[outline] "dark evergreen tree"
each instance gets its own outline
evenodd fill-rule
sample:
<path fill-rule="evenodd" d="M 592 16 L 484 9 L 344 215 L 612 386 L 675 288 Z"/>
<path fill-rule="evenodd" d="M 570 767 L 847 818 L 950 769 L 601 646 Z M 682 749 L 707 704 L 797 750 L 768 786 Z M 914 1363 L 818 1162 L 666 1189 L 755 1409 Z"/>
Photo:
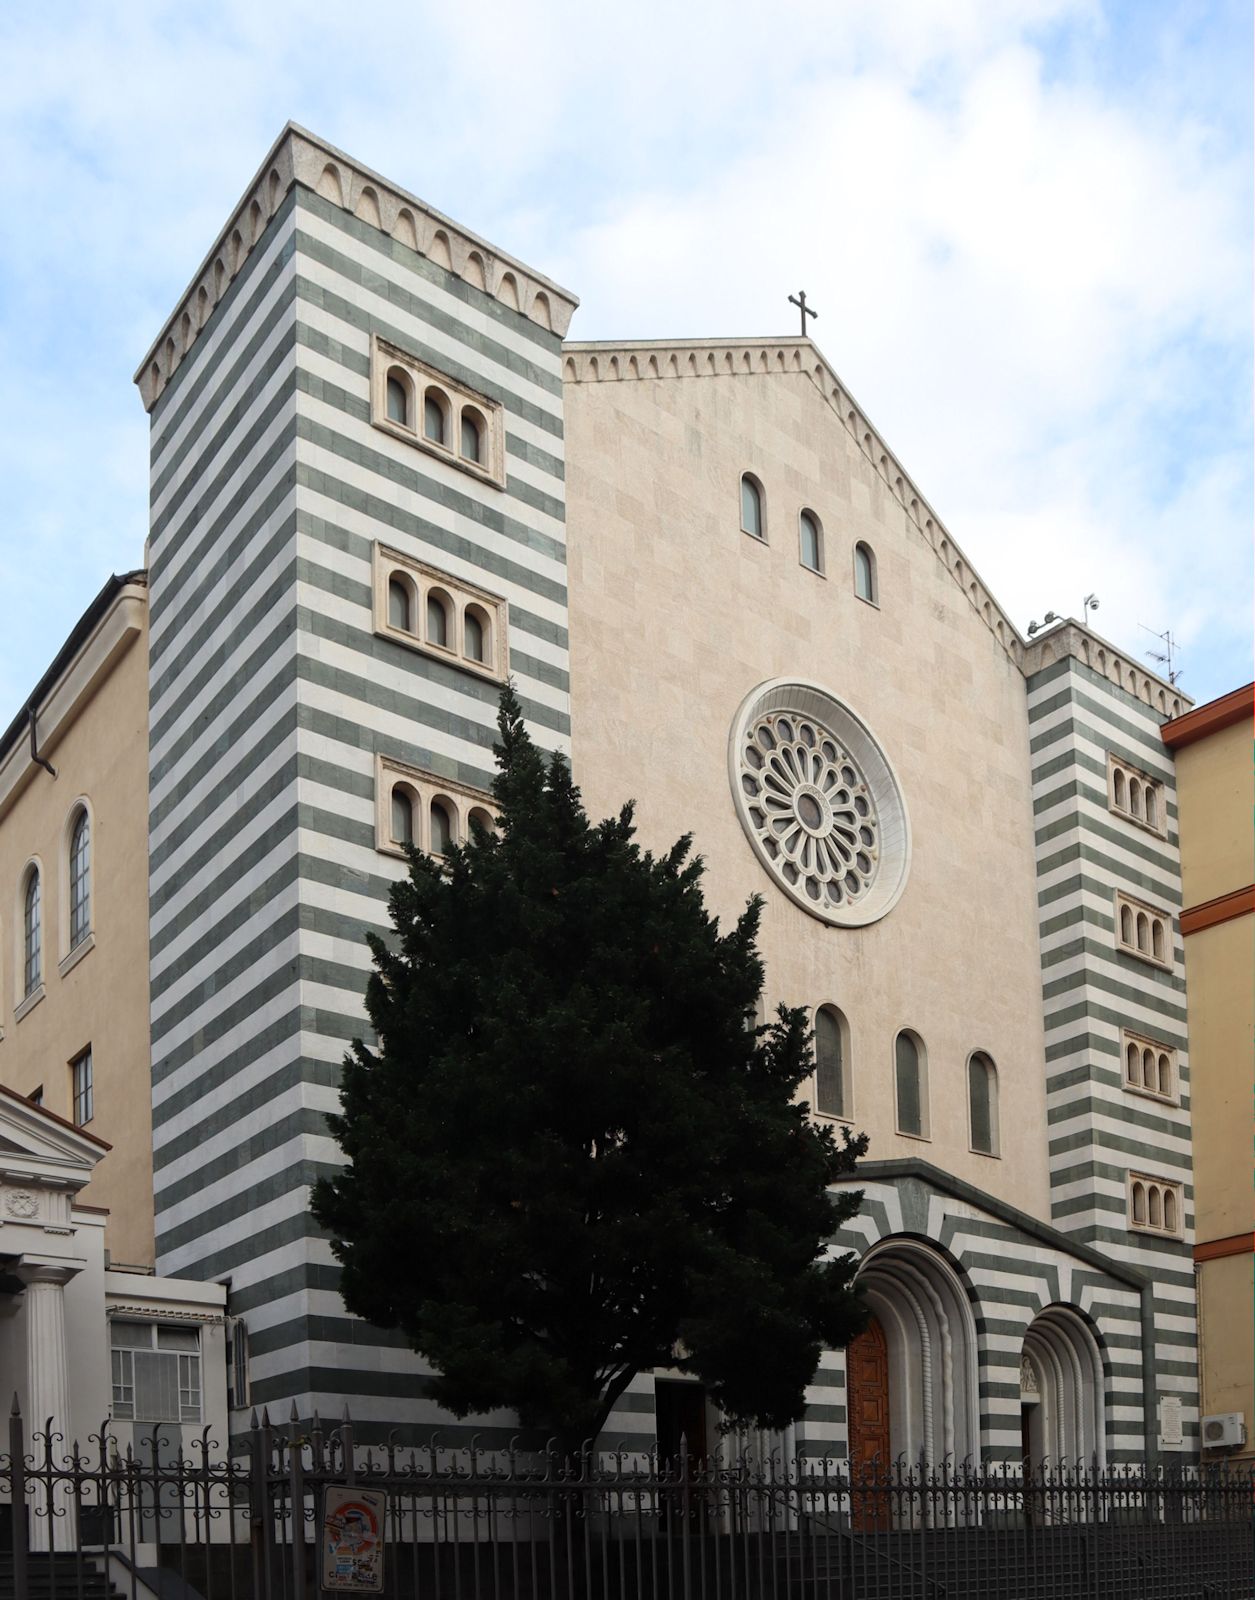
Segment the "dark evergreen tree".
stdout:
<path fill-rule="evenodd" d="M 657 859 L 635 844 L 632 811 L 591 826 L 564 759 L 545 760 L 526 733 L 515 694 L 505 689 L 499 710 L 496 834 L 481 829 L 440 863 L 411 851 L 410 874 L 391 891 L 395 940 L 370 939 L 375 965 L 365 1002 L 378 1044 L 356 1043 L 345 1064 L 341 1114 L 330 1121 L 348 1164 L 316 1185 L 313 1214 L 333 1238 L 346 1306 L 378 1326 L 398 1329 L 438 1372 L 432 1394 L 457 1415 L 504 1405 L 574 1449 L 595 1436 L 633 1376 L 655 1366 L 678 1367 L 701 1379 L 727 1418 L 776 1428 L 799 1416 L 822 1347 L 844 1345 L 865 1320 L 849 1256 L 820 1260 L 824 1244 L 862 1199 L 827 1186 L 852 1170 L 867 1141 L 814 1125 L 793 1095 L 813 1068 L 805 1013 L 782 1007 L 769 1027 L 755 1026 L 763 970 L 756 949 L 757 899 L 725 935 L 706 911 L 688 837 Z"/>

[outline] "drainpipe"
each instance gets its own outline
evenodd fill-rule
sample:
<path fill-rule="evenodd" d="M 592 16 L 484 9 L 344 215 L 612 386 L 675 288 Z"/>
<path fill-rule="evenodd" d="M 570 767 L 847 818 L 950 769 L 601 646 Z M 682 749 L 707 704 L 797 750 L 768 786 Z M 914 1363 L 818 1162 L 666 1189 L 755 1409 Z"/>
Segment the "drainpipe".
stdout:
<path fill-rule="evenodd" d="M 47 771 L 54 780 L 57 776 L 57 771 L 46 758 L 39 753 L 37 746 L 37 711 L 35 702 L 31 701 L 28 706 L 30 742 L 30 755 L 32 760 Z"/>

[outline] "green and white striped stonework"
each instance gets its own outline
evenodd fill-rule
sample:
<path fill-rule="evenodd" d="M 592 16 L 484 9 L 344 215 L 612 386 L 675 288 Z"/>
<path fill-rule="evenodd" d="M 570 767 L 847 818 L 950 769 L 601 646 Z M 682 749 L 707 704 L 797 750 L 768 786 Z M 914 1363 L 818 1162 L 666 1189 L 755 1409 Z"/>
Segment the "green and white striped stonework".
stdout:
<path fill-rule="evenodd" d="M 1197 1376 L 1189 1087 L 1183 947 L 1179 932 L 1181 892 L 1173 764 L 1158 732 L 1165 716 L 1071 655 L 1037 671 L 1027 682 L 1048 1080 L 1049 1144 L 1053 1219 L 1059 1229 L 1150 1275 L 1154 1283 L 1153 1343 L 1158 1394 L 1180 1397 L 1188 1447 L 1197 1444 Z M 1177 1050 L 1180 1105 L 1157 1101 L 1126 1089 L 1119 1034 L 1126 1027 Z M 1170 970 L 1117 949 L 1114 898 L 1119 889 L 1168 911 L 1173 931 Z M 1109 753 L 1163 782 L 1168 837 L 1160 839 L 1108 808 Z M 1130 1230 L 1127 1215 L 1127 1175 L 1131 1169 L 1183 1185 L 1183 1237 L 1178 1240 Z"/>
<path fill-rule="evenodd" d="M 290 187 L 210 318 L 179 362 L 152 409 L 150 822 L 151 980 L 155 1169 L 159 1271 L 231 1281 L 231 1306 L 248 1320 L 254 1401 L 338 1414 L 346 1398 L 361 1423 L 448 1423 L 425 1396 L 429 1378 L 410 1351 L 344 1314 L 330 1251 L 307 1216 L 308 1186 L 337 1156 L 323 1119 L 336 1105 L 340 1062 L 349 1039 L 362 1031 L 367 929 L 384 926 L 387 891 L 401 864 L 375 850 L 375 760 L 380 753 L 478 787 L 490 782 L 497 684 L 375 634 L 371 556 L 376 540 L 509 601 L 509 664 L 534 735 L 545 748 L 567 748 L 569 728 L 560 337 L 299 182 Z M 369 352 L 375 333 L 503 405 L 507 486 L 503 491 L 370 425 Z"/>

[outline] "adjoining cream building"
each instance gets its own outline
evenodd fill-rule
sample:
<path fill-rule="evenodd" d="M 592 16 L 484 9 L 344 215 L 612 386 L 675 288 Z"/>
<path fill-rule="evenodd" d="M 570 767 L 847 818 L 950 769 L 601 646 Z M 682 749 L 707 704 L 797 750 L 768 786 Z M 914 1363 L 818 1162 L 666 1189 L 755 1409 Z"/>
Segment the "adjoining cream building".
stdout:
<path fill-rule="evenodd" d="M 510 673 L 540 744 L 567 752 L 594 814 L 635 796 L 646 845 L 693 830 L 721 918 L 761 892 L 769 998 L 812 1007 L 820 1050 L 814 1114 L 869 1131 L 862 1213 L 832 1247 L 857 1251 L 875 1323 L 848 1352 L 827 1353 L 787 1445 L 813 1453 L 1129 1460 L 1198 1448 L 1193 1209 L 1175 778 L 1159 729 L 1189 702 L 1112 645 L 1072 622 L 1026 642 L 810 339 L 564 344 L 576 301 L 569 292 L 292 124 L 268 153 L 136 374 L 151 423 L 148 678 L 148 960 L 156 1264 L 161 1272 L 222 1284 L 248 1336 L 251 1402 L 326 1414 L 348 1400 L 363 1433 L 458 1431 L 431 1401 L 422 1360 L 344 1312 L 329 1246 L 308 1215 L 309 1184 L 338 1158 L 326 1128 L 346 1044 L 362 1029 L 368 929 L 381 929 L 404 838 L 438 851 L 488 799 L 496 695 Z M 661 1373 L 636 1382 L 606 1432 L 632 1446 L 711 1422 L 701 1390 Z M 1154 1054 L 1154 1085 L 1130 1083 L 1123 1064 L 1131 1044 Z M 515 1432 L 503 1413 L 463 1424 L 488 1445 Z"/>
<path fill-rule="evenodd" d="M 151 1421 L 226 1434 L 225 1291 L 223 1285 L 155 1276 L 147 985 L 147 586 L 143 571 L 108 579 L 0 739 L 0 1187 L 0 1387 L 18 1398 L 30 1438 L 52 1417 L 66 1439 L 88 1440 L 110 1416 L 121 1444 Z M 30 1526 L 37 1545 L 48 1531 L 37 1517 Z"/>
<path fill-rule="evenodd" d="M 1166 722 L 1161 734 L 1174 759 L 1179 804 L 1184 908 L 1180 917 L 1185 946 L 1192 1071 L 1191 1110 L 1196 1187 L 1196 1269 L 1198 1277 L 1202 1444 L 1209 1460 L 1221 1455 L 1247 1461 L 1255 1457 L 1255 1200 L 1252 1189 L 1255 998 L 1251 980 L 1255 930 L 1255 867 L 1251 835 L 1255 795 L 1251 761 L 1255 686 L 1250 684 Z"/>

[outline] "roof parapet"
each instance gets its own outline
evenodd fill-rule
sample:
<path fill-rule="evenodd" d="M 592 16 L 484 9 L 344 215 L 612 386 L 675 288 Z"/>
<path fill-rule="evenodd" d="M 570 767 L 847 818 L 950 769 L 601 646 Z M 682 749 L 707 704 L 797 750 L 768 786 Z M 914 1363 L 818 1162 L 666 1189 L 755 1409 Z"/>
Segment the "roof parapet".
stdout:
<path fill-rule="evenodd" d="M 544 328 L 563 336 L 579 302 L 576 296 L 293 122 L 288 122 L 266 156 L 133 376 L 146 410 L 150 411 L 260 238 L 291 187 L 299 183 L 435 261 Z"/>

